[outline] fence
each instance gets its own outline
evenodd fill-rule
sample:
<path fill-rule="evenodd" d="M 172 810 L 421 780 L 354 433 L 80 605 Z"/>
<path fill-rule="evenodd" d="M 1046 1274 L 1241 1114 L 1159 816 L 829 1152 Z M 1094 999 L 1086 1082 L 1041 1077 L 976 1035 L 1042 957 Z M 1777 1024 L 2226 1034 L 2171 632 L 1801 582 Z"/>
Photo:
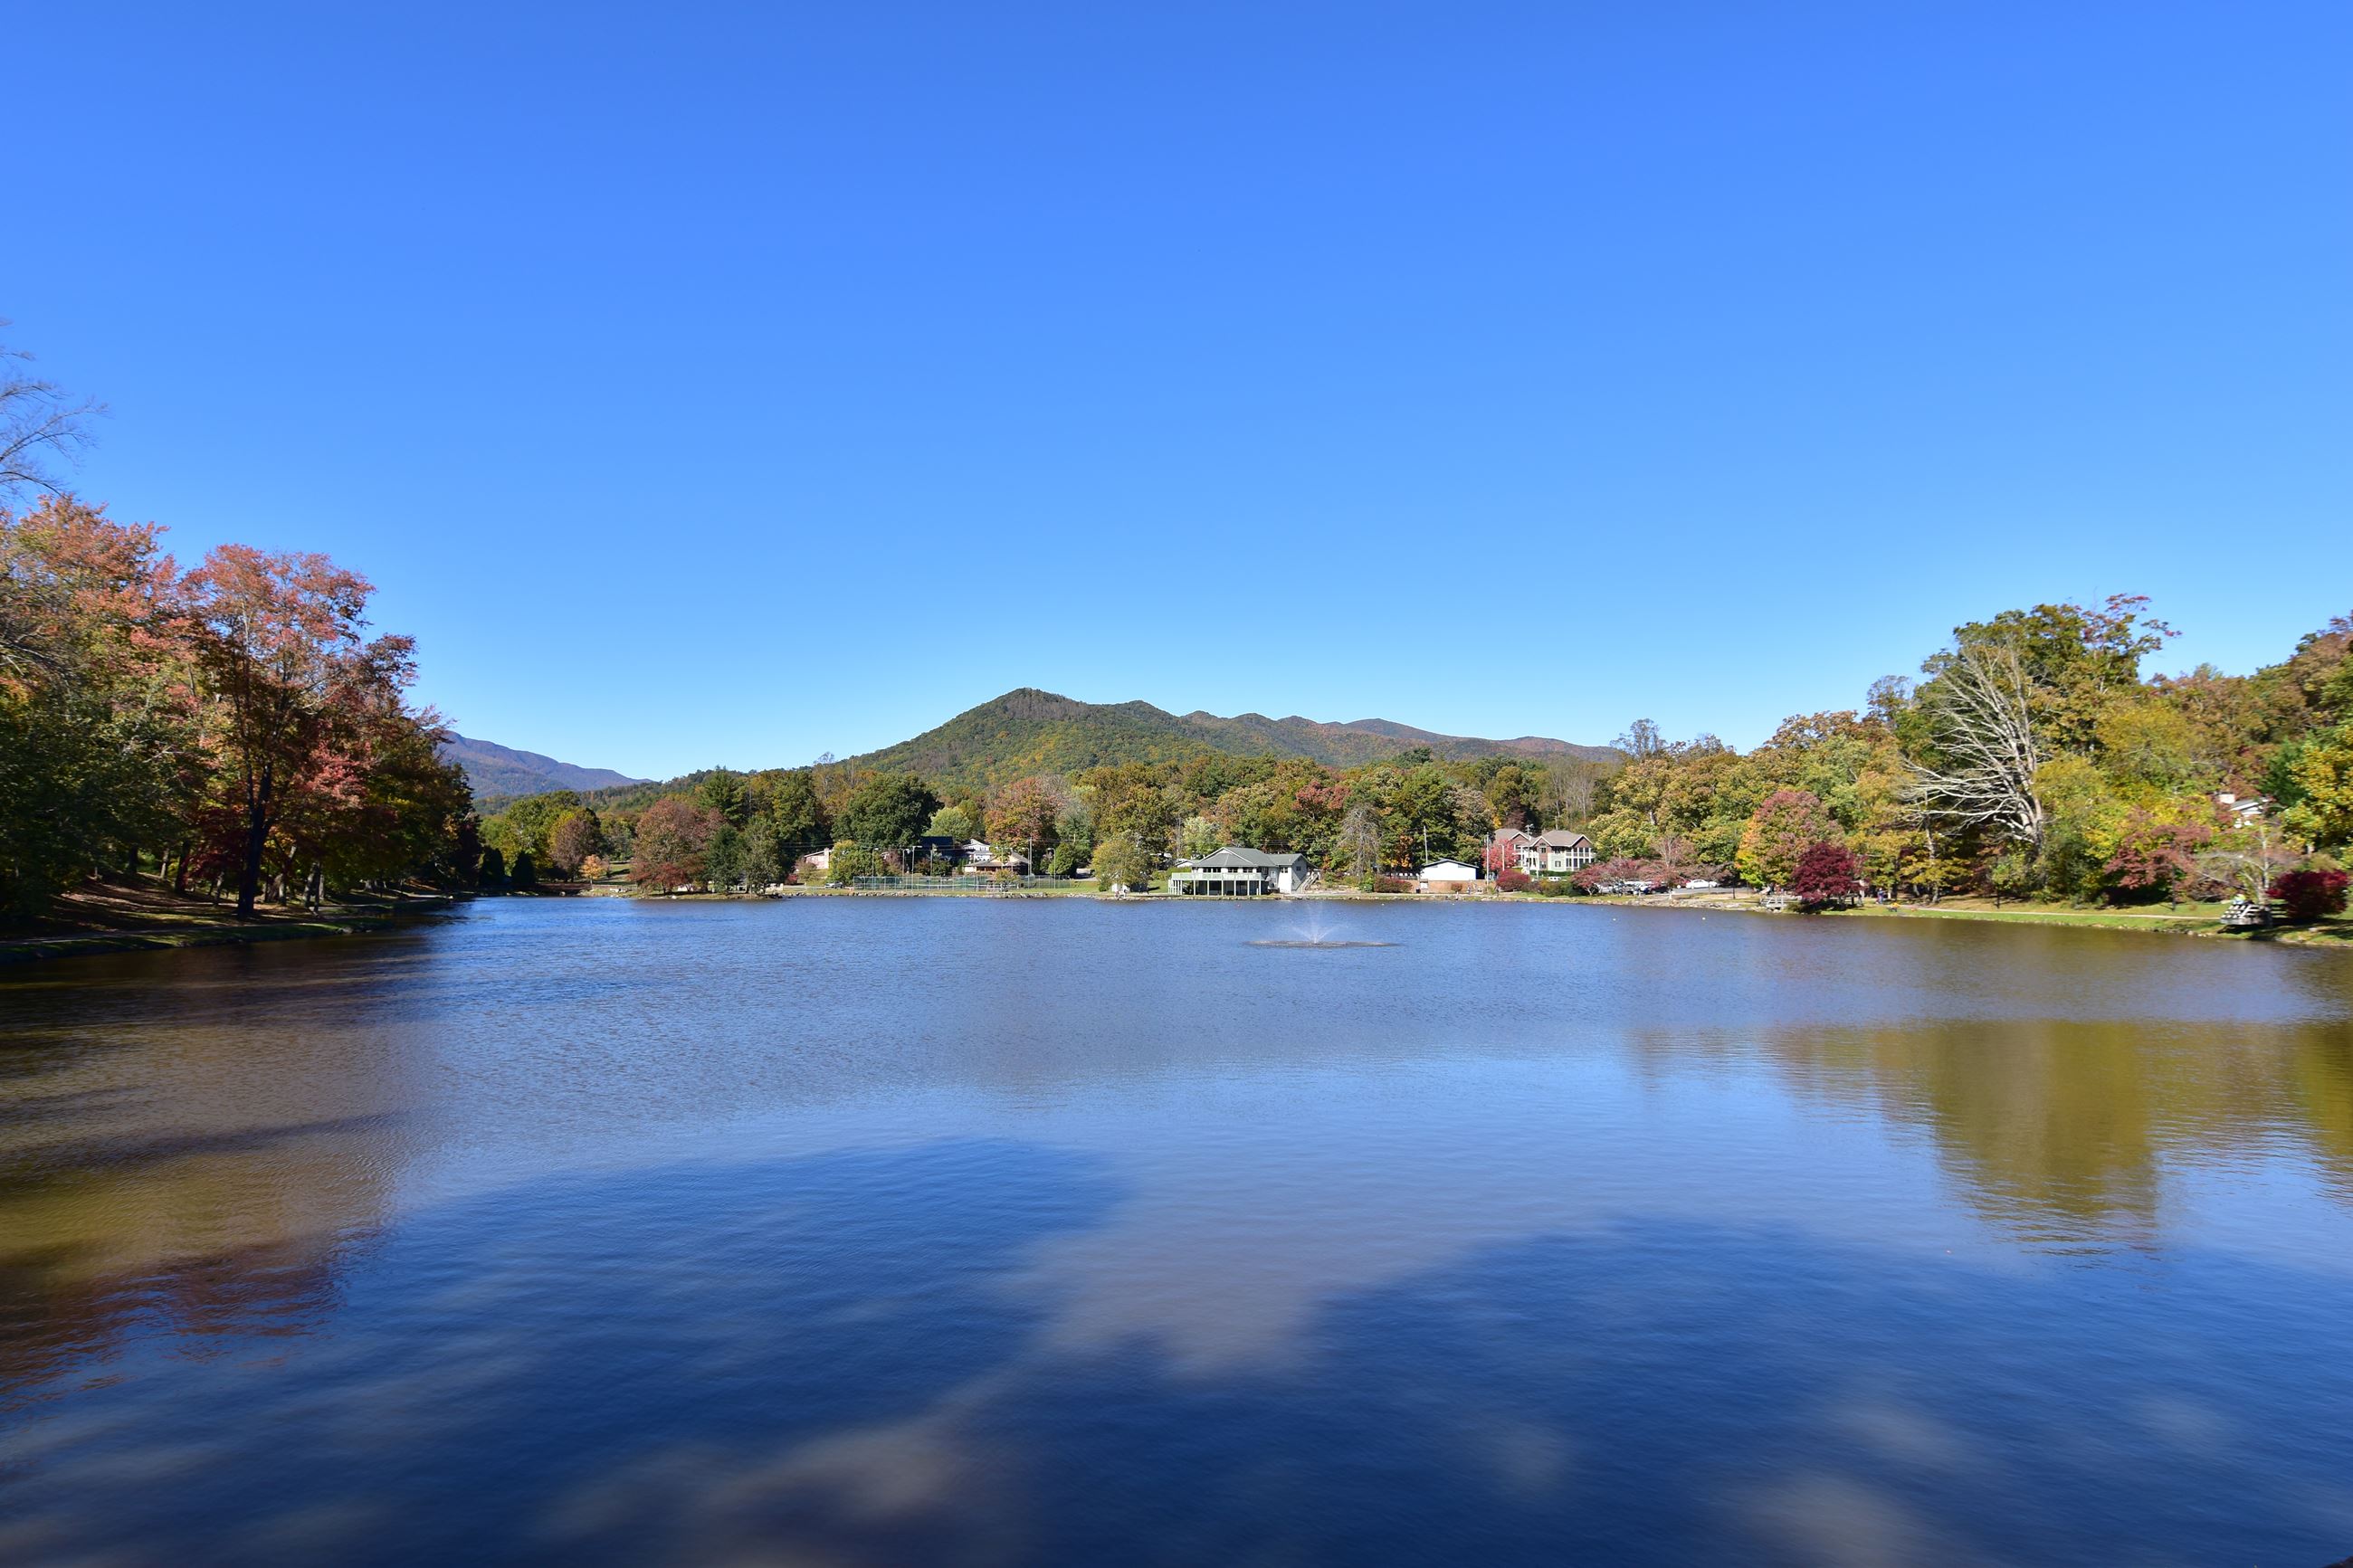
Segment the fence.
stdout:
<path fill-rule="evenodd" d="M 1009 895 L 1034 889 L 1067 889 L 1080 885 L 1086 879 L 1048 877 L 977 875 L 937 876 L 903 874 L 859 877 L 851 879 L 852 890 L 940 893 L 967 893 Z"/>

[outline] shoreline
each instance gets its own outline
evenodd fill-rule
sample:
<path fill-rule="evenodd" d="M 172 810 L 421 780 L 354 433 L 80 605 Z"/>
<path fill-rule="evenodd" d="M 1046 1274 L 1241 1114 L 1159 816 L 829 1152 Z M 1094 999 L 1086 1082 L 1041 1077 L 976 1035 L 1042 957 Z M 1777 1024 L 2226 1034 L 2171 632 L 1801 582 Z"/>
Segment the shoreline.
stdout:
<path fill-rule="evenodd" d="M 1093 889 L 996 891 L 906 889 L 795 888 L 776 893 L 649 895 L 649 900 L 778 901 L 798 898 L 1020 900 L 1025 899 L 1083 899 L 1113 903 L 1231 903 L 1245 902 L 1486 905 L 1526 904 L 1646 909 L 1804 919 L 1883 919 L 1951 921 L 2055 926 L 2142 934 L 2265 943 L 2353 952 L 2353 916 L 2336 917 L 2312 925 L 2276 925 L 2257 930 L 2224 929 L 2213 913 L 2112 912 L 2022 903 L 1999 910 L 1965 905 L 1872 905 L 1813 911 L 1766 910 L 1755 898 L 1735 894 L 1546 897 L 1527 893 L 1482 894 L 1376 893 L 1352 889 L 1318 889 L 1296 895 L 1262 895 L 1259 899 L 1177 897 L 1163 891 L 1121 895 Z M 641 898 L 617 889 L 589 896 Z"/>
<path fill-rule="evenodd" d="M 158 929 L 100 930 L 0 937 L 0 966 L 105 954 L 336 938 L 385 932 L 416 918 L 449 912 L 459 900 L 457 895 L 439 898 L 404 900 L 400 904 L 378 909 L 338 909 L 302 918 L 267 916 L 248 923 L 228 919 L 191 920 L 187 924 Z"/>
<path fill-rule="evenodd" d="M 2222 929 L 2210 914 L 2114 913 L 2028 905 L 2002 909 L 1917 905 L 1865 906 L 1814 912 L 1766 910 L 1755 899 L 1723 893 L 1692 897 L 1615 895 L 1551 898 L 1525 893 L 1463 895 L 1372 892 L 1351 889 L 1325 889 L 1259 899 L 1187 899 L 1165 893 L 1115 894 L 1090 888 L 1000 892 L 794 887 L 778 893 L 639 895 L 615 887 L 586 889 L 575 896 L 641 899 L 645 901 L 746 902 L 812 899 L 1082 900 L 1124 904 L 1276 902 L 1479 905 L 1535 904 L 1800 918 L 1926 920 L 2037 925 L 2263 943 L 2353 952 L 2353 917 L 2339 917 L 2307 926 L 2277 926 L 2253 931 Z M 337 938 L 385 932 L 413 918 L 448 912 L 470 897 L 542 897 L 528 892 L 409 899 L 384 908 L 339 910 L 303 919 L 267 916 L 251 924 L 215 917 L 168 929 L 100 931 L 0 938 L 0 966 L 102 954 Z"/>

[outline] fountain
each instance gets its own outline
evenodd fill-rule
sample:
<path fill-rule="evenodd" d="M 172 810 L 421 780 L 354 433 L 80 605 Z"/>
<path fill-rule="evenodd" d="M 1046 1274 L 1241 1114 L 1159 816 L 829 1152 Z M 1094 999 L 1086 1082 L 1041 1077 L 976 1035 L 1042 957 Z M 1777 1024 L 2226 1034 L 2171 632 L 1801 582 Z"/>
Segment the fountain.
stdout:
<path fill-rule="evenodd" d="M 1304 922 L 1293 928 L 1301 933 L 1295 938 L 1252 940 L 1248 945 L 1270 948 L 1324 950 L 1390 947 L 1398 944 L 1388 942 L 1344 939 L 1331 933 L 1334 929 L 1326 926 L 1320 910 L 1309 914 Z"/>

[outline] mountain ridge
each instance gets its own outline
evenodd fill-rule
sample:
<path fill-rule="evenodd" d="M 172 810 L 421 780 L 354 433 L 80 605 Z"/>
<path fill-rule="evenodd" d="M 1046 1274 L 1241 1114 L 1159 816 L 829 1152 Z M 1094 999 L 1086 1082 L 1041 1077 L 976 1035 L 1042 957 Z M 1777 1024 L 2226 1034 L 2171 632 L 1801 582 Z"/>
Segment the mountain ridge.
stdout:
<path fill-rule="evenodd" d="M 1278 720 L 1252 711 L 1227 718 L 1199 710 L 1179 716 L 1140 700 L 1098 705 L 1034 688 L 1020 688 L 976 706 L 905 742 L 844 759 L 846 764 L 882 771 L 914 771 L 944 788 L 991 788 L 1033 773 L 1069 773 L 1106 763 L 1166 762 L 1199 754 L 1301 757 L 1340 768 L 1378 762 L 1422 745 L 1448 760 L 1494 754 L 1602 761 L 1617 759 L 1615 750 L 1534 735 L 1498 740 L 1453 735 L 1377 719 L 1335 723 L 1293 714 Z"/>
<path fill-rule="evenodd" d="M 442 759 L 463 768 L 477 799 L 490 801 L 568 789 L 583 792 L 632 785 L 648 782 L 608 769 L 586 767 L 450 731 L 438 748 Z"/>

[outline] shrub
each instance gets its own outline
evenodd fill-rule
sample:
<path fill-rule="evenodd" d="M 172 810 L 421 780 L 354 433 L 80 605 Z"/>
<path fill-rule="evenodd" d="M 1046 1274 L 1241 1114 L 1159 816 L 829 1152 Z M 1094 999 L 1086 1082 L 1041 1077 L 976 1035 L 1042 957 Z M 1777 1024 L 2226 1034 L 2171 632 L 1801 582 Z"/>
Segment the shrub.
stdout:
<path fill-rule="evenodd" d="M 1799 857 L 1788 882 L 1788 890 L 1810 909 L 1853 900 L 1857 892 L 1862 868 L 1855 854 L 1843 844 L 1823 841 L 1808 846 Z"/>
<path fill-rule="evenodd" d="M 2306 869 L 2285 873 L 2274 880 L 2268 892 L 2283 904 L 2287 920 L 2297 921 L 2309 921 L 2346 911 L 2348 905 L 2348 873 L 2339 870 Z"/>
<path fill-rule="evenodd" d="M 1374 891 L 1384 893 L 1410 893 L 1414 891 L 1417 884 L 1411 879 L 1383 875 L 1374 879 Z"/>
<path fill-rule="evenodd" d="M 1655 860 L 1620 857 L 1593 864 L 1574 874 L 1571 879 L 1578 889 L 1588 892 L 1631 884 L 1648 884 L 1653 887 L 1663 886 L 1667 877 Z"/>
<path fill-rule="evenodd" d="M 1514 893 L 1525 891 L 1530 888 L 1534 879 L 1527 872 L 1514 868 L 1499 870 L 1493 878 L 1496 887 L 1502 891 Z"/>

